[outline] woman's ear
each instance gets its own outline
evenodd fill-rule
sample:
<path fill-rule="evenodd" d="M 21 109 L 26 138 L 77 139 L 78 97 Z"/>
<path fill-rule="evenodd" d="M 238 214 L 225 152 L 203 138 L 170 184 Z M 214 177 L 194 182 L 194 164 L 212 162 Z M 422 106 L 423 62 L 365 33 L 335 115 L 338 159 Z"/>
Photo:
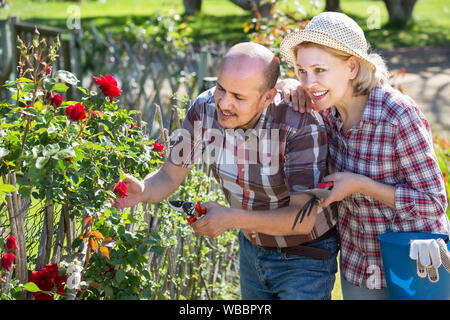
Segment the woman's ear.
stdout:
<path fill-rule="evenodd" d="M 347 60 L 347 64 L 349 72 L 350 79 L 352 80 L 357 76 L 359 69 L 360 64 L 359 60 L 356 56 L 352 56 Z"/>

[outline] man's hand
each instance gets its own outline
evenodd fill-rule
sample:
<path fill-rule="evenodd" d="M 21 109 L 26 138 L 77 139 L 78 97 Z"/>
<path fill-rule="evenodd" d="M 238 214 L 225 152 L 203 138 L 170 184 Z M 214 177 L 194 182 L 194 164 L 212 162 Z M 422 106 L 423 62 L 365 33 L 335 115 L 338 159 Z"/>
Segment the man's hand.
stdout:
<path fill-rule="evenodd" d="M 124 198 L 117 198 L 113 201 L 112 206 L 119 210 L 125 208 L 131 207 L 136 205 L 145 200 L 143 199 L 144 189 L 144 183 L 136 178 L 132 176 L 127 175 L 122 181 L 127 187 L 127 192 L 128 196 Z"/>
<path fill-rule="evenodd" d="M 300 82 L 294 79 L 285 79 L 283 80 L 279 80 L 276 85 L 276 88 L 281 91 L 282 96 L 285 102 L 288 103 L 292 102 L 292 106 L 293 110 L 302 113 L 306 112 L 310 113 L 313 108 L 312 102 L 309 96 L 307 95 L 302 87 Z"/>
<path fill-rule="evenodd" d="M 202 218 L 191 224 L 192 228 L 198 235 L 202 236 L 215 237 L 219 236 L 231 228 L 230 221 L 231 221 L 230 216 L 232 209 L 222 206 L 215 202 L 208 202 L 201 205 L 202 209 L 206 209 L 206 214 Z"/>

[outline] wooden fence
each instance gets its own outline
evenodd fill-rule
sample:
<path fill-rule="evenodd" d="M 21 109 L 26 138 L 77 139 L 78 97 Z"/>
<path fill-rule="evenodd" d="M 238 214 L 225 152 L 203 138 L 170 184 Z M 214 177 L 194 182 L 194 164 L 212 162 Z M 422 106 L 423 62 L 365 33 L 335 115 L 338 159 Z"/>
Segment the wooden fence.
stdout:
<path fill-rule="evenodd" d="M 118 80 L 122 93 L 120 100 L 121 105 L 130 109 L 138 109 L 138 122 L 146 121 L 145 131 L 149 136 L 159 138 L 169 151 L 169 137 L 173 129 L 182 126 L 176 110 L 180 105 L 169 98 L 180 91 L 189 98 L 210 83 L 210 70 L 217 68 L 218 58 L 227 50 L 224 44 L 213 46 L 209 44 L 198 46 L 190 45 L 183 51 L 178 51 L 172 56 L 157 50 L 147 50 L 143 39 L 130 43 L 123 39 L 115 39 L 107 32 L 104 39 L 92 25 L 95 42 L 86 44 L 76 35 L 67 34 L 64 30 L 39 27 L 41 35 L 45 34 L 48 39 L 54 39 L 58 33 L 63 34 L 60 58 L 56 63 L 54 69 L 63 69 L 74 72 L 81 80 L 83 88 L 94 88 L 93 76 L 111 74 Z M 160 299 L 162 293 L 171 298 L 216 298 L 220 296 L 216 291 L 219 283 L 237 283 L 238 265 L 236 260 L 237 244 L 236 237 L 232 237 L 228 243 L 220 249 L 216 239 L 206 239 L 191 233 L 187 235 L 178 230 L 175 235 L 167 231 L 163 236 L 176 236 L 176 245 L 165 248 L 162 255 L 149 253 L 148 267 L 155 277 L 155 281 L 164 281 L 160 291 L 153 294 L 152 299 Z M 21 244 L 18 253 L 21 262 L 16 266 L 15 277 L 22 283 L 27 282 L 30 268 L 40 269 L 47 263 L 59 263 L 63 254 L 64 243 L 69 244 L 82 232 L 81 220 L 71 219 L 65 207 L 41 203 L 32 198 L 24 198 L 17 191 L 7 195 L 7 205 L 0 206 L 0 235 L 15 234 Z M 164 208 L 161 204 L 146 205 L 143 215 L 147 229 L 158 230 Z M 177 284 L 172 281 L 175 277 L 183 277 L 197 270 L 199 261 L 189 261 L 183 257 L 188 250 L 200 259 L 202 249 L 206 246 L 209 251 L 205 264 L 197 279 L 191 276 Z M 0 24 L 0 29 L 10 32 L 13 39 L 18 33 L 26 40 L 34 30 L 34 26 L 16 21 L 9 21 L 9 31 L 6 23 Z M 3 182 L 17 186 L 18 178 L 15 173 L 2 176 Z M 90 59 L 90 68 L 83 68 L 74 62 L 86 56 Z M 2 51 L 1 61 L 11 61 L 10 57 L 17 55 L 12 48 L 13 54 Z M 67 93 L 66 99 L 76 99 L 78 93 L 74 89 Z M 129 231 L 133 232 L 137 226 L 129 225 Z M 72 300 L 75 295 L 73 290 L 68 296 Z M 23 298 L 28 300 L 31 296 L 24 293 Z M 186 98 L 181 106 L 185 108 Z M 11 69 L 15 69 L 13 59 Z M 6 72 L 9 67 L 0 69 Z M 166 269 L 164 275 L 159 272 Z"/>

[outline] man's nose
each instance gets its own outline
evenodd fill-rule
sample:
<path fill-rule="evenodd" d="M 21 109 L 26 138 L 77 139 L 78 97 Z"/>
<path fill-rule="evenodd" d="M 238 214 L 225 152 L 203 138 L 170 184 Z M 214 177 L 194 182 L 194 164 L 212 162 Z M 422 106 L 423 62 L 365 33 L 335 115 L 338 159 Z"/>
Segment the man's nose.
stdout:
<path fill-rule="evenodd" d="M 219 107 L 223 110 L 228 110 L 232 109 L 233 105 L 233 100 L 231 95 L 226 93 L 224 93 L 224 94 L 220 96 L 218 101 Z"/>

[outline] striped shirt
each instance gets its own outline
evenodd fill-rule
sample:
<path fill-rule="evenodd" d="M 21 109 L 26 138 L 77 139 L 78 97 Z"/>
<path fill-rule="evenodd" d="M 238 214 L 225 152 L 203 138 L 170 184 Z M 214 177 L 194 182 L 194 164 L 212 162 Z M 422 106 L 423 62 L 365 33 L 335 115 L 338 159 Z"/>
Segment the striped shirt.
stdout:
<path fill-rule="evenodd" d="M 214 96 L 215 87 L 201 94 L 189 109 L 183 122 L 183 126 L 169 156 L 169 160 L 172 164 L 188 168 L 201 161 L 208 165 L 223 190 L 230 207 L 255 211 L 275 209 L 288 206 L 290 201 L 290 195 L 297 194 L 293 189 L 294 184 L 310 188 L 314 188 L 326 174 L 326 163 L 327 149 L 325 128 L 319 114 L 300 114 L 282 102 L 279 93 L 271 104 L 265 109 L 255 127 L 249 130 L 221 128 L 217 118 Z M 331 229 L 337 222 L 331 211 L 319 209 L 315 226 L 309 235 L 273 236 L 248 230 L 243 230 L 247 238 L 253 243 L 260 246 L 281 247 L 292 247 L 316 239 Z"/>
<path fill-rule="evenodd" d="M 338 224 L 341 246 L 341 261 L 344 278 L 356 286 L 372 288 L 381 288 L 386 286 L 379 245 L 375 237 L 388 231 L 399 232 L 433 232 L 449 234 L 448 218 L 445 213 L 447 202 L 443 178 L 434 152 L 431 133 L 428 123 L 421 111 L 412 99 L 389 87 L 378 86 L 372 89 L 361 121 L 344 134 L 342 128 L 343 122 L 335 106 L 321 113 L 328 132 L 329 155 L 328 162 L 330 172 L 341 172 L 346 171 L 364 175 L 376 181 L 395 187 L 395 210 L 368 196 L 356 193 L 337 203 L 338 213 Z"/>

